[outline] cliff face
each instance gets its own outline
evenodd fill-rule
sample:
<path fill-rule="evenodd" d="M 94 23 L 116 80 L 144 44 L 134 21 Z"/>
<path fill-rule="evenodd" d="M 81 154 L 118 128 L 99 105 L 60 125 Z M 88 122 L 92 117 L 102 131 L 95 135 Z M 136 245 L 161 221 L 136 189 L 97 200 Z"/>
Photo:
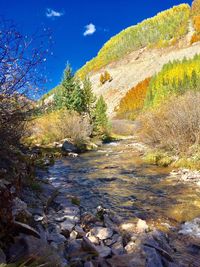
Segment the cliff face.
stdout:
<path fill-rule="evenodd" d="M 121 99 L 129 90 L 135 86 L 140 82 L 146 78 L 152 76 L 156 73 L 160 71 L 164 64 L 174 60 L 186 58 L 192 58 L 196 54 L 200 54 L 200 43 L 196 43 L 191 46 L 184 45 L 181 47 L 174 47 L 162 49 L 142 49 L 131 53 L 122 59 L 116 62 L 110 64 L 103 68 L 97 72 L 90 75 L 90 78 L 93 85 L 93 89 L 96 95 L 103 95 L 108 105 L 108 113 L 111 118 L 115 115 L 115 109 L 118 105 Z M 112 81 L 101 85 L 99 80 L 101 75 L 105 70 L 109 72 L 112 77 Z"/>

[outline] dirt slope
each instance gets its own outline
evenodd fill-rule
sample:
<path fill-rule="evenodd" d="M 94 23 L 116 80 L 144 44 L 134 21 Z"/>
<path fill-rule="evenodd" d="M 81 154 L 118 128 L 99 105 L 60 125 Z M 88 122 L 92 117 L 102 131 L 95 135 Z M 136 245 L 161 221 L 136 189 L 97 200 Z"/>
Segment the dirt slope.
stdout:
<path fill-rule="evenodd" d="M 114 110 L 118 105 L 121 99 L 126 93 L 129 90 L 138 83 L 148 77 L 150 77 L 161 70 L 162 66 L 170 61 L 177 60 L 175 59 L 192 58 L 196 54 L 200 54 L 200 43 L 193 44 L 192 46 L 187 46 L 187 43 L 182 43 L 181 45 L 174 47 L 162 49 L 143 49 L 134 52 L 128 55 L 124 58 L 119 61 L 110 64 L 96 73 L 90 75 L 90 78 L 93 85 L 93 89 L 96 95 L 98 96 L 102 94 L 104 97 L 108 105 L 108 113 L 111 118 L 115 115 Z M 111 75 L 113 79 L 111 82 L 108 82 L 101 86 L 99 80 L 100 74 L 104 72 L 106 69 Z"/>

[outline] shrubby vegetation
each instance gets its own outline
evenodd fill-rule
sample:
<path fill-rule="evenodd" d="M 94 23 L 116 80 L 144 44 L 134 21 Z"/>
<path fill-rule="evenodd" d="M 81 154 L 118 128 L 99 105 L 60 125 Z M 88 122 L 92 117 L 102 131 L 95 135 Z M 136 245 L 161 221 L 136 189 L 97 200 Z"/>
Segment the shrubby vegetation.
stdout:
<path fill-rule="evenodd" d="M 143 108 L 145 99 L 146 97 L 148 87 L 150 82 L 150 78 L 148 78 L 143 81 L 139 83 L 134 87 L 127 92 L 125 96 L 121 99 L 119 106 L 117 109 L 117 117 L 120 118 L 130 119 L 134 119 Z"/>
<path fill-rule="evenodd" d="M 65 109 L 61 109 L 53 112 L 48 113 L 34 119 L 28 124 L 27 131 L 30 133 L 26 141 L 32 144 L 37 144 L 46 145 L 51 144 L 54 142 L 58 142 L 66 138 L 71 139 L 79 148 L 83 144 L 87 143 L 92 133 L 92 126 L 88 117 L 86 116 L 84 117 L 74 111 L 69 111 Z"/>
<path fill-rule="evenodd" d="M 149 87 L 147 91 L 147 96 L 145 102 L 145 108 L 159 105 L 169 97 L 173 95 L 179 95 L 184 93 L 189 90 L 199 91 L 200 87 L 199 88 L 200 80 L 200 55 L 196 55 L 193 59 L 183 59 L 182 61 L 178 60 L 169 63 L 163 66 L 162 70 L 152 78 Z"/>
<path fill-rule="evenodd" d="M 161 105 L 159 108 L 149 111 L 142 115 L 139 119 L 142 124 L 140 135 L 143 141 L 151 145 L 152 147 L 162 149 L 171 153 L 171 155 L 178 155 L 182 157 L 185 155 L 188 157 L 192 157 L 198 161 L 200 157 L 200 112 L 200 93 L 190 91 L 183 95 L 178 97 L 173 97 L 164 104 L 166 105 Z M 163 156 L 163 152 L 161 155 L 159 152 L 159 157 L 155 158 L 160 161 Z M 167 160 L 170 161 L 169 155 Z M 150 160 L 153 160 L 152 156 Z"/>
<path fill-rule="evenodd" d="M 135 50 L 145 47 L 162 47 L 168 45 L 177 40 L 186 34 L 188 30 L 188 24 L 190 16 L 190 9 L 189 5 L 185 4 L 181 4 L 170 9 L 166 11 L 160 13 L 156 16 L 152 18 L 145 20 L 137 25 L 128 28 L 124 30 L 109 40 L 98 53 L 97 57 L 86 63 L 77 73 L 79 77 L 83 78 L 92 71 L 98 70 L 104 66 L 118 59 Z"/>
<path fill-rule="evenodd" d="M 111 82 L 112 80 L 112 78 L 109 72 L 107 71 L 106 71 L 100 75 L 100 84 L 102 85 L 106 83 L 107 82 Z"/>

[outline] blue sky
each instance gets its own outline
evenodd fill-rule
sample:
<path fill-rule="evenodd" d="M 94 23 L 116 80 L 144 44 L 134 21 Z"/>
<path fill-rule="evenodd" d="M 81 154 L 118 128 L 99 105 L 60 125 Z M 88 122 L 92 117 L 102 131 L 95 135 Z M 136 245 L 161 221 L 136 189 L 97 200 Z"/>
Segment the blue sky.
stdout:
<path fill-rule="evenodd" d="M 136 24 L 144 19 L 152 16 L 161 11 L 181 3 L 187 3 L 191 4 L 192 0 L 188 1 L 180 0 L 152 0 L 150 1 L 144 0 L 70 0 L 0 0 L 0 14 L 9 19 L 13 19 L 24 33 L 30 34 L 40 27 L 47 27 L 51 28 L 53 38 L 55 43 L 52 49 L 53 56 L 47 60 L 47 74 L 49 81 L 46 87 L 46 91 L 57 85 L 61 81 L 62 74 L 67 62 L 69 61 L 75 71 L 83 65 L 87 61 L 94 57 L 105 42 L 111 37 L 127 27 Z"/>

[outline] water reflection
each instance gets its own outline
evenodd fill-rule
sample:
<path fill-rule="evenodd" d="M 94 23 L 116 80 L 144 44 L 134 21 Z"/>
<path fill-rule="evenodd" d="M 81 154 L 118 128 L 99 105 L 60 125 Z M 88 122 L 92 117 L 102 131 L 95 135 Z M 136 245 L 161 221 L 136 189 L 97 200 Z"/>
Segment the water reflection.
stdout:
<path fill-rule="evenodd" d="M 98 205 L 102 205 L 107 208 L 111 208 L 126 220 L 132 220 L 136 216 L 154 223 L 158 221 L 163 221 L 173 223 L 180 222 L 200 216 L 200 190 L 194 186 L 190 185 L 179 184 L 167 178 L 170 171 L 168 168 L 160 168 L 156 166 L 150 166 L 144 163 L 139 155 L 139 153 L 129 146 L 130 140 L 126 140 L 121 142 L 104 145 L 99 151 L 94 151 L 83 154 L 77 158 L 67 158 L 57 161 L 56 164 L 49 169 L 48 177 L 56 187 L 61 187 L 61 191 L 80 197 L 82 205 L 85 210 L 90 210 L 95 209 Z"/>

